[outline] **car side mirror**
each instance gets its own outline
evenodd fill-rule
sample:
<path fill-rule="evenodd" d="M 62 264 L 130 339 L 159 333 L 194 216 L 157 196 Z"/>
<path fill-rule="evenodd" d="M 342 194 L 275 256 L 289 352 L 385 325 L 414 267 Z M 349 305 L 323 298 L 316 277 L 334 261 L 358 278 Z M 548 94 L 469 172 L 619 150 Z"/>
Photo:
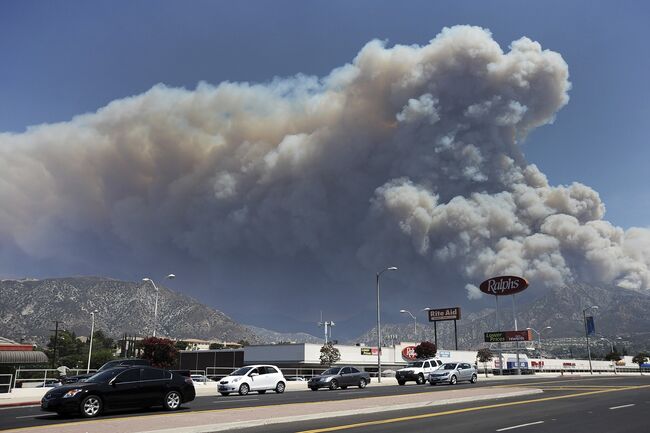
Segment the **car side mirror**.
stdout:
<path fill-rule="evenodd" d="M 251 372 L 250 377 L 254 377 L 259 375 L 259 373 L 252 373 Z"/>

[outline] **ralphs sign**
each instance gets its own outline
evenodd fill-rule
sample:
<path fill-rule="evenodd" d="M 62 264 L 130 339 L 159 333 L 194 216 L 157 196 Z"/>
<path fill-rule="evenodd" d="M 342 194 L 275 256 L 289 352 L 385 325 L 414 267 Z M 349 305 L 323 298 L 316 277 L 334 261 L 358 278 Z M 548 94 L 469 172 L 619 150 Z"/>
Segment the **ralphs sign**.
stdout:
<path fill-rule="evenodd" d="M 402 351 L 402 357 L 407 360 L 413 360 L 417 359 L 417 355 L 415 351 L 415 346 L 406 346 Z"/>
<path fill-rule="evenodd" d="M 513 295 L 522 291 L 528 287 L 528 283 L 526 279 L 515 276 L 499 276 L 488 279 L 481 283 L 479 289 L 484 293 L 497 296 Z"/>

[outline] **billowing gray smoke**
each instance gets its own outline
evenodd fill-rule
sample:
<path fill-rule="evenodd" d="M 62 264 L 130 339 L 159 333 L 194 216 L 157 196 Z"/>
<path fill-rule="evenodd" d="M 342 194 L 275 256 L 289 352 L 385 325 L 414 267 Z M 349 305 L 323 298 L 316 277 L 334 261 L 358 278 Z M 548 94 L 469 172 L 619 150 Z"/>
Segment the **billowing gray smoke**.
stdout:
<path fill-rule="evenodd" d="M 144 94 L 115 101 L 95 113 L 79 116 L 65 123 L 32 127 L 23 134 L 0 134 L 0 237 L 5 248 L 19 250 L 27 262 L 65 265 L 83 272 L 90 261 L 111 260 L 127 267 L 143 256 L 187 257 L 205 267 L 229 256 L 252 262 L 316 263 L 325 276 L 369 272 L 386 265 L 408 263 L 424 278 L 442 271 L 464 282 L 456 288 L 471 298 L 479 295 L 475 285 L 485 277 L 501 274 L 521 274 L 538 286 L 552 286 L 577 280 L 646 291 L 650 288 L 650 230 L 637 228 L 623 230 L 603 220 L 605 209 L 596 192 L 583 184 L 551 187 L 543 173 L 524 159 L 519 144 L 532 129 L 552 122 L 556 114 L 568 101 L 568 68 L 561 56 L 526 38 L 515 41 L 505 54 L 486 29 L 462 26 L 445 29 L 426 46 L 396 46 L 388 49 L 379 40 L 368 43 L 353 61 L 321 79 L 302 75 L 258 85 L 244 83 L 200 84 L 194 91 L 157 86 Z"/>

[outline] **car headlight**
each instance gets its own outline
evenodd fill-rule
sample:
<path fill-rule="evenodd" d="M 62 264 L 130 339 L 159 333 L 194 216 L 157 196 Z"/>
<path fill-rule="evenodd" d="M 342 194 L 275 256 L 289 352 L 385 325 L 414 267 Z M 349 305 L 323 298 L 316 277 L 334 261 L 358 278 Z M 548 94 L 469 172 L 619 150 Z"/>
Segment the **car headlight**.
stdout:
<path fill-rule="evenodd" d="M 234 378 L 232 381 L 232 383 L 236 383 L 240 381 L 241 379 L 241 377 L 236 377 L 238 378 Z"/>
<path fill-rule="evenodd" d="M 83 389 L 78 388 L 76 389 L 69 390 L 66 394 L 64 394 L 63 398 L 70 398 L 75 396 L 79 393 L 83 391 Z"/>

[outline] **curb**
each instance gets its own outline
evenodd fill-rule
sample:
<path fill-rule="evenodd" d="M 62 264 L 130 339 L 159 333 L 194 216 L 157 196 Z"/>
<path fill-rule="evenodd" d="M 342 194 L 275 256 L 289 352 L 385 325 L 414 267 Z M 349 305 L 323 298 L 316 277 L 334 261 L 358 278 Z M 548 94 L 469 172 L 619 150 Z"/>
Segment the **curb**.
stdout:
<path fill-rule="evenodd" d="M 540 389 L 528 389 L 526 390 L 516 391 L 479 397 L 473 396 L 442 400 L 368 408 L 343 411 L 328 414 L 326 418 L 334 418 L 365 414 L 369 414 L 407 409 L 442 406 L 452 404 L 480 401 L 501 399 L 522 396 L 541 394 L 544 391 Z M 291 416 L 269 419 L 263 419 L 187 427 L 179 427 L 171 429 L 164 429 L 145 431 L 140 433 L 208 433 L 263 426 L 267 425 L 314 420 L 324 418 L 323 413 L 317 413 L 305 415 Z"/>
<path fill-rule="evenodd" d="M 18 407 L 23 406 L 36 406 L 36 405 L 40 406 L 40 401 L 27 401 L 29 402 L 24 402 L 4 403 L 0 403 L 0 408 Z"/>

